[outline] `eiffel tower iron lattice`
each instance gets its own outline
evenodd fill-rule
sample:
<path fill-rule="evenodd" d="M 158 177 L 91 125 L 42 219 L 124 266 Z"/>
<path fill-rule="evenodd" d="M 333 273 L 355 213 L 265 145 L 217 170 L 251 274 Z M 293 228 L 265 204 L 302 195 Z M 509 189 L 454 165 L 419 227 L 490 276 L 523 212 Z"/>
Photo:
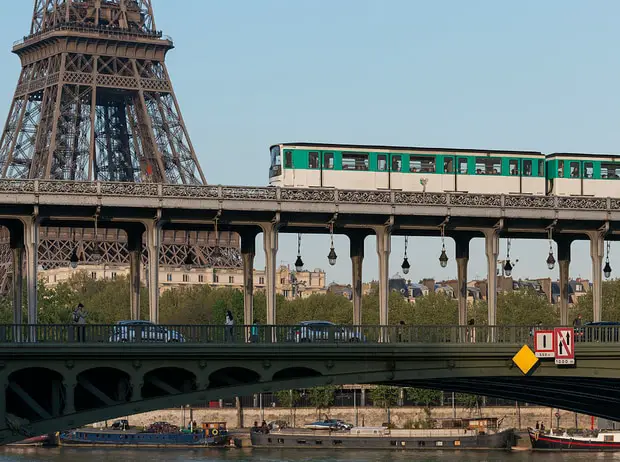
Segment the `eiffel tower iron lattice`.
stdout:
<path fill-rule="evenodd" d="M 22 69 L 6 123 L 0 139 L 0 177 L 10 179 L 53 179 L 75 181 L 101 181 L 146 182 L 176 184 L 206 184 L 205 179 L 183 120 L 165 63 L 166 53 L 174 48 L 173 41 L 156 29 L 151 0 L 35 0 L 30 34 L 14 44 L 13 51 L 21 59 Z M 53 248 L 63 248 L 42 237 L 41 243 L 52 247 L 43 250 L 43 255 L 53 255 Z M 5 252 L 0 251 L 0 272 L 6 271 Z M 58 261 L 59 254 L 51 259 Z M 231 258 L 238 263 L 240 258 Z"/>

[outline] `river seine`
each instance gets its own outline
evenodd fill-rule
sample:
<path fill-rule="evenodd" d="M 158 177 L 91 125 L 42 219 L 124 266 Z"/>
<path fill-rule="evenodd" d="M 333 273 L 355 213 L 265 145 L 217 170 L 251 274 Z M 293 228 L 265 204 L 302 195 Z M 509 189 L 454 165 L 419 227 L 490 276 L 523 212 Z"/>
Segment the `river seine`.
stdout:
<path fill-rule="evenodd" d="M 185 450 L 137 450 L 109 449 L 103 450 L 62 448 L 58 449 L 8 448 L 0 451 L 0 462 L 150 462 L 191 462 L 195 461 L 210 462 L 381 462 L 490 462 L 502 461 L 515 462 L 605 461 L 620 460 L 620 453 L 549 453 L 524 451 L 502 452 L 488 452 L 470 451 L 466 452 L 434 451 L 423 452 L 353 451 L 297 450 L 266 450 L 236 449 L 214 450 L 209 449 Z"/>

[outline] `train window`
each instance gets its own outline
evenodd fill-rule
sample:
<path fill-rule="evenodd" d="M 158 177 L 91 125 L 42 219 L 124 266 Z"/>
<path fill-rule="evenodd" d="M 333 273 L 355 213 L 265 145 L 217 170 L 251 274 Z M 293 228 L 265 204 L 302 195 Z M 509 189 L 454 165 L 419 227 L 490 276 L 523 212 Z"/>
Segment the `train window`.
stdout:
<path fill-rule="evenodd" d="M 395 172 L 401 172 L 402 168 L 402 157 L 399 155 L 393 155 L 392 158 L 392 171 Z"/>
<path fill-rule="evenodd" d="M 476 175 L 501 175 L 501 159 L 497 158 L 478 157 L 476 160 Z"/>
<path fill-rule="evenodd" d="M 544 162 L 543 160 L 539 160 L 538 163 L 538 176 L 540 177 L 544 177 L 545 172 L 544 171 Z"/>
<path fill-rule="evenodd" d="M 468 172 L 468 163 L 467 158 L 460 158 L 458 159 L 458 163 L 459 173 L 462 174 L 467 174 Z"/>
<path fill-rule="evenodd" d="M 578 178 L 580 177 L 579 166 L 579 162 L 570 162 L 570 177 L 573 178 Z"/>
<path fill-rule="evenodd" d="M 435 158 L 426 156 L 410 156 L 409 167 L 410 172 L 419 173 L 435 173 Z"/>
<path fill-rule="evenodd" d="M 601 178 L 608 179 L 620 179 L 620 164 L 608 163 L 601 163 Z"/>
<path fill-rule="evenodd" d="M 314 169 L 318 169 L 320 164 L 319 163 L 319 153 L 317 152 L 309 152 L 309 168 Z"/>
<path fill-rule="evenodd" d="M 523 176 L 532 176 L 532 161 L 530 160 L 523 160 Z"/>
<path fill-rule="evenodd" d="M 323 168 L 326 169 L 334 169 L 334 154 L 332 153 L 324 153 L 323 156 Z"/>
<path fill-rule="evenodd" d="M 587 178 L 593 178 L 593 163 L 591 162 L 587 162 L 585 163 L 584 164 L 584 177 Z"/>
<path fill-rule="evenodd" d="M 343 170 L 360 170 L 367 171 L 369 168 L 369 163 L 368 154 L 363 153 L 349 152 L 343 152 L 342 157 L 342 166 Z"/>
<path fill-rule="evenodd" d="M 563 178 L 564 176 L 564 161 L 562 160 L 558 160 L 558 176 L 559 178 Z"/>
<path fill-rule="evenodd" d="M 519 169 L 519 161 L 517 160 L 509 160 L 509 174 L 512 176 L 517 176 L 520 174 Z"/>
<path fill-rule="evenodd" d="M 270 152 L 271 156 L 270 177 L 277 176 L 281 174 L 281 154 L 279 146 L 272 147 Z"/>
<path fill-rule="evenodd" d="M 444 173 L 453 173 L 453 159 L 451 158 L 445 158 L 444 161 Z"/>
<path fill-rule="evenodd" d="M 383 154 L 381 154 L 377 156 L 377 163 L 378 171 L 387 171 L 387 155 Z"/>
<path fill-rule="evenodd" d="M 285 151 L 285 168 L 292 168 L 292 152 L 290 151 Z"/>

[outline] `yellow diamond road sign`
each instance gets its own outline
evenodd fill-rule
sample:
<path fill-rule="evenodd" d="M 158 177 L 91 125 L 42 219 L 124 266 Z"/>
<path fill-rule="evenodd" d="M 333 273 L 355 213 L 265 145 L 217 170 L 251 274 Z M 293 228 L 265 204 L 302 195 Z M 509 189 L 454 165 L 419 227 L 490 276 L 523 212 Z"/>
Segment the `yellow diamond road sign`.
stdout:
<path fill-rule="evenodd" d="M 538 359 L 533 351 L 525 344 L 519 351 L 512 359 L 515 364 L 525 375 L 538 363 Z"/>

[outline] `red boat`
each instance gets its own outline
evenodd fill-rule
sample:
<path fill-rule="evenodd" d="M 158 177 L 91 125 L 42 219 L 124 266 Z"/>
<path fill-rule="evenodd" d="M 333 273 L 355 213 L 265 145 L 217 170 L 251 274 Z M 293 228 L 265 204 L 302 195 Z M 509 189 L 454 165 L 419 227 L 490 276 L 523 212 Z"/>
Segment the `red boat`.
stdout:
<path fill-rule="evenodd" d="M 602 431 L 591 431 L 587 433 L 570 435 L 565 432 L 561 435 L 528 428 L 531 443 L 533 450 L 588 451 L 620 451 L 620 431 L 600 430 Z"/>

